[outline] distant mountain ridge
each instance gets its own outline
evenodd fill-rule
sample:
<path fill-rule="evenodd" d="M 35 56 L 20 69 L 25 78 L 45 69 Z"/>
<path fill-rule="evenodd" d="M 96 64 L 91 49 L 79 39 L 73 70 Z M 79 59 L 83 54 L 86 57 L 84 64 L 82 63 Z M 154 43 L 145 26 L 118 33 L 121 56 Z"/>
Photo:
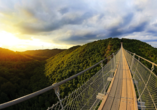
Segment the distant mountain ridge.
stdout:
<path fill-rule="evenodd" d="M 21 52 L 28 55 L 36 56 L 47 57 L 51 57 L 67 49 L 43 49 L 41 50 L 28 50 L 24 52 Z"/>
<path fill-rule="evenodd" d="M 53 49 L 37 50 L 30 50 L 23 52 L 15 52 L 8 49 L 2 48 L 0 48 L 0 61 L 21 61 L 36 60 L 45 60 L 65 50 L 66 49 Z"/>
<path fill-rule="evenodd" d="M 16 61 L 19 60 L 17 61 L 22 60 L 27 59 L 25 57 L 17 52 L 12 51 L 8 49 L 2 48 L 0 48 L 0 61 Z"/>

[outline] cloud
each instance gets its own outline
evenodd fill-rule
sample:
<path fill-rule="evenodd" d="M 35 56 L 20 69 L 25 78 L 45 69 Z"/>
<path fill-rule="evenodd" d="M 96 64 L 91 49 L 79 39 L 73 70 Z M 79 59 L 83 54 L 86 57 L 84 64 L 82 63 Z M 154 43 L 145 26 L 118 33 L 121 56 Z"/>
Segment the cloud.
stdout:
<path fill-rule="evenodd" d="M 157 41 L 152 41 L 154 42 L 145 42 L 147 43 L 154 47 L 157 47 Z"/>
<path fill-rule="evenodd" d="M 65 14 L 65 13 L 69 12 L 70 9 L 67 7 L 61 7 L 63 8 L 59 9 L 59 11 L 61 14 Z"/>
<path fill-rule="evenodd" d="M 101 1 L 95 0 L 81 0 L 77 1 L 69 0 L 59 0 L 55 1 L 51 0 L 29 0 L 25 1 L 17 0 L 4 0 L 0 2 L 0 30 L 4 30 L 11 33 L 19 33 L 17 37 L 24 38 L 29 38 L 32 36 L 37 39 L 38 38 L 45 40 L 46 39 L 53 43 L 55 42 L 61 45 L 72 45 L 83 44 L 93 40 L 103 39 L 111 37 L 117 37 L 121 38 L 122 37 L 133 38 L 141 40 L 146 39 L 145 41 L 149 41 L 152 39 L 156 40 L 157 30 L 157 15 L 155 14 L 157 9 L 157 1 L 155 0 L 147 1 L 149 0 L 108 0 L 110 1 L 102 0 Z"/>

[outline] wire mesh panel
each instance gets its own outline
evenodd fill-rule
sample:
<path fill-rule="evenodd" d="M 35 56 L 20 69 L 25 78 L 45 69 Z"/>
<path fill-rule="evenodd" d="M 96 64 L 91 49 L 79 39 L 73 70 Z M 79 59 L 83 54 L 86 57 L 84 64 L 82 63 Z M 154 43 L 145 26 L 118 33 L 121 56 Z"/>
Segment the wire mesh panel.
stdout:
<path fill-rule="evenodd" d="M 115 56 L 115 59 L 113 57 L 103 68 L 103 71 L 102 69 L 100 70 L 86 82 L 80 87 L 78 88 L 69 95 L 63 99 L 61 101 L 62 105 L 58 102 L 47 109 L 48 110 L 58 110 L 62 109 L 67 110 L 95 110 L 98 106 L 101 100 L 97 99 L 96 100 L 96 95 L 97 97 L 98 93 L 102 93 L 104 94 L 107 90 L 108 87 L 110 83 L 107 79 L 109 77 L 113 77 L 113 71 L 117 61 L 118 61 L 120 52 L 118 52 Z M 114 61 L 116 59 L 115 63 Z"/>
<path fill-rule="evenodd" d="M 152 73 L 153 69 L 151 70 L 138 60 L 136 58 L 132 57 L 132 55 L 126 51 L 125 50 L 125 54 L 128 64 L 131 66 L 132 65 L 131 71 L 132 71 L 133 78 L 136 86 L 135 86 L 137 89 L 137 93 L 139 105 L 138 105 L 140 109 L 145 110 L 157 110 L 157 77 L 153 72 Z M 132 62 L 133 64 L 131 64 Z"/>
<path fill-rule="evenodd" d="M 121 54 L 120 50 L 119 50 L 116 55 L 115 58 L 116 56 L 116 62 L 117 64 L 120 60 L 120 54 Z"/>

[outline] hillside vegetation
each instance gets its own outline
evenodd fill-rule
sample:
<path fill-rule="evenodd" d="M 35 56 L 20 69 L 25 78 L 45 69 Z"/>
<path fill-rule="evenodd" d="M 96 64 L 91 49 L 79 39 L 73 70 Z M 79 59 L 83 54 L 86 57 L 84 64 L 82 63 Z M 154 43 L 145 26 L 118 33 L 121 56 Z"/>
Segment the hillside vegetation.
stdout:
<path fill-rule="evenodd" d="M 75 46 L 70 48 L 66 50 L 61 51 L 58 53 L 54 50 L 54 56 L 50 51 L 43 51 L 37 52 L 33 51 L 27 51 L 26 53 L 16 52 L 11 51 L 6 49 L 2 49 L 0 56 L 0 104 L 28 94 L 44 88 L 54 83 L 58 82 L 67 78 L 89 67 L 103 59 L 107 57 L 118 50 L 119 50 L 120 46 L 120 42 L 123 41 L 124 48 L 157 63 L 157 50 L 149 45 L 143 42 L 137 40 L 123 39 L 121 40 L 117 38 L 110 38 L 108 39 L 95 41 L 90 43 L 88 43 L 82 46 Z M 7 110 L 44 110 L 48 107 L 57 102 L 58 100 L 53 90 L 50 91 L 29 100 L 13 106 L 6 109 Z M 98 66 L 73 80 L 68 82 L 60 87 L 61 95 L 62 99 L 66 94 L 67 95 L 75 89 L 82 85 L 86 81 L 100 69 L 100 64 Z M 47 52 L 43 54 L 42 52 Z M 49 57 L 46 61 L 45 59 Z M 52 55 L 52 57 L 49 56 Z"/>
<path fill-rule="evenodd" d="M 87 68 L 91 66 L 105 58 L 115 52 L 120 48 L 120 40 L 116 38 L 113 39 L 111 38 L 108 39 L 95 41 L 84 45 L 82 46 L 78 46 L 71 48 L 68 50 L 62 52 L 51 58 L 47 60 L 47 62 L 45 66 L 45 74 L 49 79 L 52 83 L 58 82 L 71 76 L 77 73 L 82 71 Z M 88 79 L 93 75 L 100 70 L 100 65 L 95 68 L 91 70 L 69 82 L 61 86 L 60 88 L 62 92 L 61 93 L 61 97 L 63 97 L 73 90 L 81 85 Z"/>
<path fill-rule="evenodd" d="M 83 70 L 94 64 L 99 61 L 108 56 L 119 49 L 120 45 L 119 39 L 115 39 L 109 38 L 111 39 L 101 40 L 97 41 L 86 44 L 82 46 L 75 46 L 69 49 L 63 51 L 48 59 L 47 61 L 43 60 L 39 60 L 35 57 L 34 60 L 29 60 L 29 59 L 34 57 L 30 57 L 31 56 L 36 56 L 34 54 L 29 54 L 28 56 L 24 53 L 25 54 L 19 53 L 23 56 L 26 61 L 20 60 L 11 60 L 0 62 L 0 103 L 2 103 L 22 96 L 36 91 L 48 86 L 56 82 L 58 82 Z M 32 99 L 11 107 L 10 107 L 5 110 L 22 110 L 26 109 L 41 110 L 45 110 L 46 109 L 58 100 L 54 92 L 54 90 L 53 90 Z M 61 97 L 63 97 L 73 90 L 75 89 L 97 72 L 100 68 L 100 66 L 99 66 L 94 69 L 88 72 L 82 76 L 72 81 L 71 81 L 60 87 L 61 93 Z M 13 55 L 18 59 L 17 53 L 13 52 L 7 52 L 7 51 L 2 54 L 14 54 L 9 56 L 13 56 Z M 25 56 L 28 57 L 30 58 L 25 58 Z M 4 55 L 7 59 L 8 57 Z"/>
<path fill-rule="evenodd" d="M 28 57 L 19 53 L 20 52 L 15 52 L 4 48 L 0 48 L 0 61 L 24 61 L 28 60 L 27 61 L 32 59 Z"/>
<path fill-rule="evenodd" d="M 44 74 L 45 64 L 46 63 L 45 58 L 50 58 L 50 56 L 44 56 L 26 55 L 25 53 L 21 52 L 15 52 L 7 49 L 1 48 L 0 49 L 0 103 L 3 103 L 25 95 L 36 91 L 41 89 L 47 86 L 51 85 L 51 84 L 48 79 Z M 48 101 L 43 101 L 49 97 L 49 95 L 50 93 L 52 97 L 53 94 L 49 92 L 49 94 L 43 95 L 32 99 L 30 100 L 8 108 L 10 110 L 22 110 L 27 109 L 25 110 L 36 108 L 34 107 L 41 108 L 46 106 L 50 106 L 50 105 Z M 52 56 L 60 52 L 58 50 L 58 52 L 51 50 L 49 55 L 51 54 Z M 44 52 L 41 54 L 44 54 L 48 51 L 41 50 Z M 33 53 L 39 53 L 37 51 Z M 45 99 L 43 98 L 44 96 L 45 98 Z M 32 105 L 33 103 L 33 107 Z"/>
<path fill-rule="evenodd" d="M 48 50 L 50 49 L 40 50 L 31 50 L 23 52 L 15 52 L 8 49 L 2 48 L 0 48 L 0 61 L 26 61 L 30 60 L 28 61 L 33 60 L 44 60 L 49 58 L 65 50 L 66 49 L 54 49 Z"/>
<path fill-rule="evenodd" d="M 146 43 L 138 40 L 130 39 L 122 39 L 123 45 L 124 48 L 129 51 L 137 54 L 138 55 L 139 55 L 157 64 L 157 49 Z M 151 64 L 146 62 L 147 61 L 139 60 L 143 63 L 150 69 L 152 65 Z M 157 67 L 155 67 L 155 71 L 154 69 L 155 74 L 157 74 Z"/>
<path fill-rule="evenodd" d="M 137 54 L 154 62 L 157 63 L 157 49 L 146 43 L 138 40 L 124 39 L 122 39 L 124 48 L 127 49 L 127 50 Z"/>
<path fill-rule="evenodd" d="M 24 54 L 31 57 L 38 57 L 36 56 L 43 58 L 45 58 L 46 59 L 56 55 L 57 54 L 65 50 L 66 49 L 45 49 L 43 50 L 28 50 L 24 52 L 21 52 Z"/>

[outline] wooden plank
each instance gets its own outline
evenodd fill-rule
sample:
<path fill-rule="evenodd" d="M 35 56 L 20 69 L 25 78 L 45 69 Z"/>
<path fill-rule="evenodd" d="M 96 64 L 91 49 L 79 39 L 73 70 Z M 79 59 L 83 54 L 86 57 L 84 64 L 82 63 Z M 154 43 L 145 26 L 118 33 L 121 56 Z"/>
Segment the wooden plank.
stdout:
<path fill-rule="evenodd" d="M 129 69 L 129 67 L 127 63 L 126 58 L 124 59 L 126 63 L 126 69 L 128 70 L 127 74 L 128 72 L 129 84 L 127 84 L 131 86 L 129 86 L 131 89 L 131 94 L 130 94 L 132 99 L 128 99 L 128 107 L 127 108 L 131 110 L 138 110 L 137 103 L 136 95 L 134 85 L 132 79 L 131 73 Z M 129 94 L 128 97 L 130 97 Z M 129 102 L 130 102 L 130 103 L 129 104 Z M 132 107 L 129 107 L 130 106 Z"/>
<path fill-rule="evenodd" d="M 126 110 L 126 77 L 125 66 L 122 67 L 124 67 L 123 74 L 123 78 L 122 91 L 121 99 L 120 106 L 119 110 Z"/>
<path fill-rule="evenodd" d="M 120 101 L 121 101 L 119 97 L 119 99 L 115 98 L 114 97 L 114 101 L 111 109 L 109 110 L 119 110 Z"/>
<path fill-rule="evenodd" d="M 116 76 L 119 65 L 119 61 L 118 64 L 116 68 L 114 76 L 109 87 L 107 91 L 107 93 L 104 98 L 98 109 L 98 110 L 102 110 L 104 106 L 105 102 L 106 102 L 112 87 L 115 77 Z"/>
<path fill-rule="evenodd" d="M 125 57 L 124 56 L 124 60 L 126 64 L 125 63 L 126 67 L 127 79 L 127 110 L 138 110 L 137 106 L 137 102 L 136 99 L 137 101 L 135 91 L 132 79 L 131 73 L 128 65 Z"/>
<path fill-rule="evenodd" d="M 109 96 L 107 99 L 106 103 L 105 104 L 102 109 L 103 110 L 110 110 L 112 106 L 112 103 L 114 99 L 114 97 Z"/>
<path fill-rule="evenodd" d="M 106 103 L 104 103 L 103 110 L 110 110 L 114 101 L 116 93 L 116 92 L 118 85 L 119 80 L 121 73 L 120 75 L 121 71 L 122 66 L 121 68 L 122 65 L 122 62 L 120 62 L 118 67 L 117 74 L 115 77 L 111 90 L 109 94 L 109 96 L 107 100 L 106 99 Z"/>
<path fill-rule="evenodd" d="M 120 74 L 118 80 L 118 84 L 115 95 L 114 102 L 113 102 L 111 110 L 118 110 L 119 108 L 121 95 L 122 87 L 122 81 L 123 75 L 122 77 L 123 73 L 123 71 L 124 70 L 120 69 L 120 73 L 118 74 Z M 122 64 L 121 65 L 122 67 Z"/>
<path fill-rule="evenodd" d="M 112 89 L 109 94 L 109 96 L 114 97 L 115 95 L 115 94 L 117 87 L 118 82 L 118 78 L 116 78 L 115 80 L 114 78 L 114 83 Z"/>
<path fill-rule="evenodd" d="M 115 94 L 114 100 L 112 105 L 111 110 L 118 110 L 119 108 L 121 95 L 122 87 L 122 83 L 123 73 L 123 69 L 122 71 L 123 67 L 123 61 L 121 58 L 121 61 L 119 69 L 119 75 L 118 79 L 117 88 Z"/>
<path fill-rule="evenodd" d="M 104 105 L 103 110 L 110 110 L 111 107 L 114 100 L 114 98 L 117 86 L 118 80 L 118 78 L 115 78 L 114 83 L 111 90 L 109 94 L 109 96 L 105 104 Z"/>
<path fill-rule="evenodd" d="M 133 80 L 131 80 L 132 91 L 133 97 L 134 109 L 134 110 L 138 110 L 137 101 L 135 90 Z M 131 77 L 131 72 L 130 75 Z M 129 70 L 129 72 L 130 72 L 130 71 Z"/>
<path fill-rule="evenodd" d="M 111 84 L 107 92 L 108 93 L 105 97 L 100 106 L 98 110 L 138 110 L 137 107 L 137 102 L 136 95 L 133 83 L 131 74 L 125 56 L 124 57 L 123 46 L 122 48 L 122 55 L 120 59 L 119 66 L 118 64 L 118 69 L 116 69 L 113 80 L 112 79 Z"/>
<path fill-rule="evenodd" d="M 127 103 L 126 96 L 127 98 L 126 93 L 126 62 L 124 60 L 124 54 L 123 56 L 123 80 L 122 89 L 121 100 L 119 110 L 126 110 L 126 101 Z"/>
<path fill-rule="evenodd" d="M 127 110 L 133 110 L 133 101 L 132 90 L 130 80 L 131 80 L 129 76 L 129 72 L 128 71 L 130 70 L 127 70 Z"/>
<path fill-rule="evenodd" d="M 133 101 L 132 99 L 133 106 L 133 110 L 138 110 L 137 104 L 137 100 L 134 86 L 131 74 L 130 69 L 129 71 L 128 74 L 129 72 L 130 84 L 131 88 L 132 92 L 131 90 Z"/>
<path fill-rule="evenodd" d="M 118 82 L 118 78 L 120 74 L 119 75 L 120 72 L 118 68 L 117 75 L 115 77 L 111 90 L 109 94 L 109 96 L 106 102 L 103 107 L 103 110 L 110 110 L 112 106 L 113 100 L 114 102 L 114 98 L 116 91 Z"/>

